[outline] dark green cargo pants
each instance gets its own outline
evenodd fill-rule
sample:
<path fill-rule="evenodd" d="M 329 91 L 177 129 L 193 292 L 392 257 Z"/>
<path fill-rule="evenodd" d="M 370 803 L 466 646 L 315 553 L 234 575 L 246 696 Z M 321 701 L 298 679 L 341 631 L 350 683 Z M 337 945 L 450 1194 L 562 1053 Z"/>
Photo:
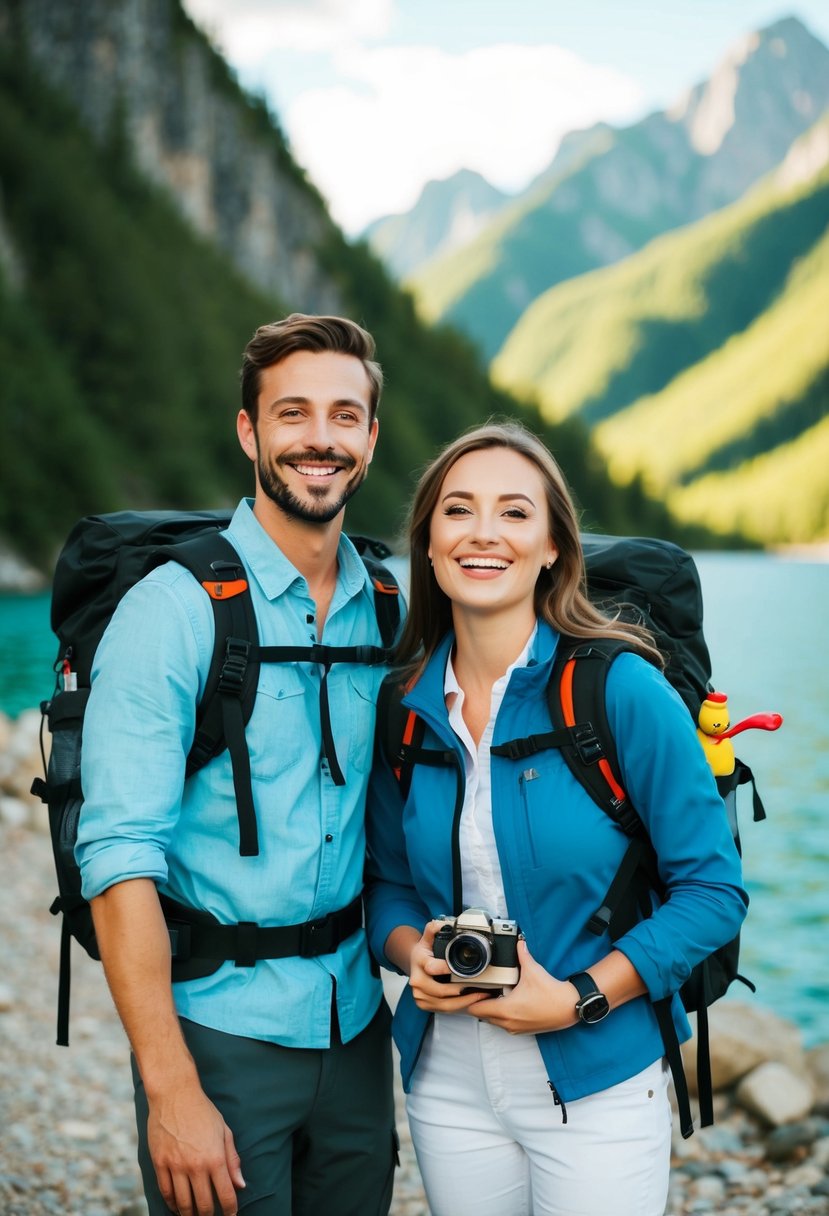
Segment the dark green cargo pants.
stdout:
<path fill-rule="evenodd" d="M 259 1216 L 386 1216 L 390 1206 L 396 1157 L 389 1010 L 383 1001 L 370 1026 L 348 1044 L 335 1043 L 323 1050 L 289 1048 L 218 1032 L 182 1019 L 182 1028 L 205 1091 L 217 1106 L 233 1134 L 247 1188 L 238 1193 L 240 1215 Z M 147 1101 L 133 1062 L 140 1163 L 150 1216 L 167 1216 L 147 1147 Z"/>

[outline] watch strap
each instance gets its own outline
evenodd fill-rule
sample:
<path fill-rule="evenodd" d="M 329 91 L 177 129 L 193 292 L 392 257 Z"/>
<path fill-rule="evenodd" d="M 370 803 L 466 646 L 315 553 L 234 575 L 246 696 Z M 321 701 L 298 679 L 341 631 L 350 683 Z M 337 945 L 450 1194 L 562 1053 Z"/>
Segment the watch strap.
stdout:
<path fill-rule="evenodd" d="M 601 993 L 593 978 L 589 973 L 584 971 L 576 973 L 567 977 L 567 981 L 574 985 L 578 992 L 580 999 L 584 999 L 589 996 Z"/>

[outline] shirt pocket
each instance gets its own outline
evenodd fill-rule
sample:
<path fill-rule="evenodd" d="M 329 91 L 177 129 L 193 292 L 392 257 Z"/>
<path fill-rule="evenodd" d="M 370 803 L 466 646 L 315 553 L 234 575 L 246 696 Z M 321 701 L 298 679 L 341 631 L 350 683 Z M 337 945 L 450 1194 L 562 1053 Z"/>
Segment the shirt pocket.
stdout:
<path fill-rule="evenodd" d="M 373 758 L 377 695 L 384 669 L 364 667 L 349 671 L 347 680 L 348 710 L 347 732 L 349 764 L 361 774 L 369 770 Z"/>
<path fill-rule="evenodd" d="M 246 737 L 250 760 L 252 779 L 271 780 L 293 767 L 312 749 L 315 756 L 319 754 L 318 695 L 296 668 L 288 664 L 263 664 L 253 712 L 246 728 Z M 313 711 L 308 710 L 309 699 L 313 701 Z"/>

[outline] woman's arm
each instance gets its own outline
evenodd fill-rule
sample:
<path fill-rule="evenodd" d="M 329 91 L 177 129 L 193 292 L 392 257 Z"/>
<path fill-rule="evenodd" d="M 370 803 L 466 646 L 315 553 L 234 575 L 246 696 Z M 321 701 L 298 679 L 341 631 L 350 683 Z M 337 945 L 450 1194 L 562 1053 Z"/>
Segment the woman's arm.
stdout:
<path fill-rule="evenodd" d="M 607 712 L 616 739 L 623 784 L 653 843 L 663 890 L 663 903 L 615 943 L 641 975 L 653 1000 L 678 991 L 695 965 L 738 933 L 749 902 L 743 886 L 741 863 L 722 802 L 686 706 L 660 673 L 634 655 L 622 654 L 609 669 L 607 688 Z"/>
<path fill-rule="evenodd" d="M 515 988 L 504 996 L 483 1001 L 470 1011 L 473 1015 L 515 1034 L 524 1033 L 534 1034 L 565 1029 L 577 1024 L 576 1004 L 579 994 L 573 984 L 550 975 L 531 955 L 522 937 L 517 944 L 521 978 Z M 611 1010 L 646 992 L 646 985 L 627 957 L 617 950 L 613 950 L 587 969 L 599 991 L 606 996 Z"/>

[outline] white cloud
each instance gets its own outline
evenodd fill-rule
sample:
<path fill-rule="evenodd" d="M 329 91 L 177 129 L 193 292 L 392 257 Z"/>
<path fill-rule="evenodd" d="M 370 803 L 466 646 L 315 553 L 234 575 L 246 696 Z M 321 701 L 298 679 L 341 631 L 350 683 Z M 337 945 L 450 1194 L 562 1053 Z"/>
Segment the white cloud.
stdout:
<path fill-rule="evenodd" d="M 590 64 L 560 47 L 501 44 L 452 55 L 433 47 L 350 48 L 334 54 L 340 84 L 301 93 L 282 117 L 296 157 L 329 201 L 335 219 L 349 232 L 357 232 L 372 218 L 411 207 L 425 180 L 447 177 L 461 167 L 475 169 L 504 190 L 517 190 L 548 165 L 564 133 L 602 120 L 623 123 L 637 116 L 644 100 L 640 85 L 615 70 Z"/>
<path fill-rule="evenodd" d="M 372 40 L 384 36 L 391 23 L 393 0 L 229 0 L 184 0 L 185 7 L 192 18 L 203 28 L 231 62 L 241 69 L 259 64 L 269 52 L 290 50 L 325 52 L 357 40 Z"/>

